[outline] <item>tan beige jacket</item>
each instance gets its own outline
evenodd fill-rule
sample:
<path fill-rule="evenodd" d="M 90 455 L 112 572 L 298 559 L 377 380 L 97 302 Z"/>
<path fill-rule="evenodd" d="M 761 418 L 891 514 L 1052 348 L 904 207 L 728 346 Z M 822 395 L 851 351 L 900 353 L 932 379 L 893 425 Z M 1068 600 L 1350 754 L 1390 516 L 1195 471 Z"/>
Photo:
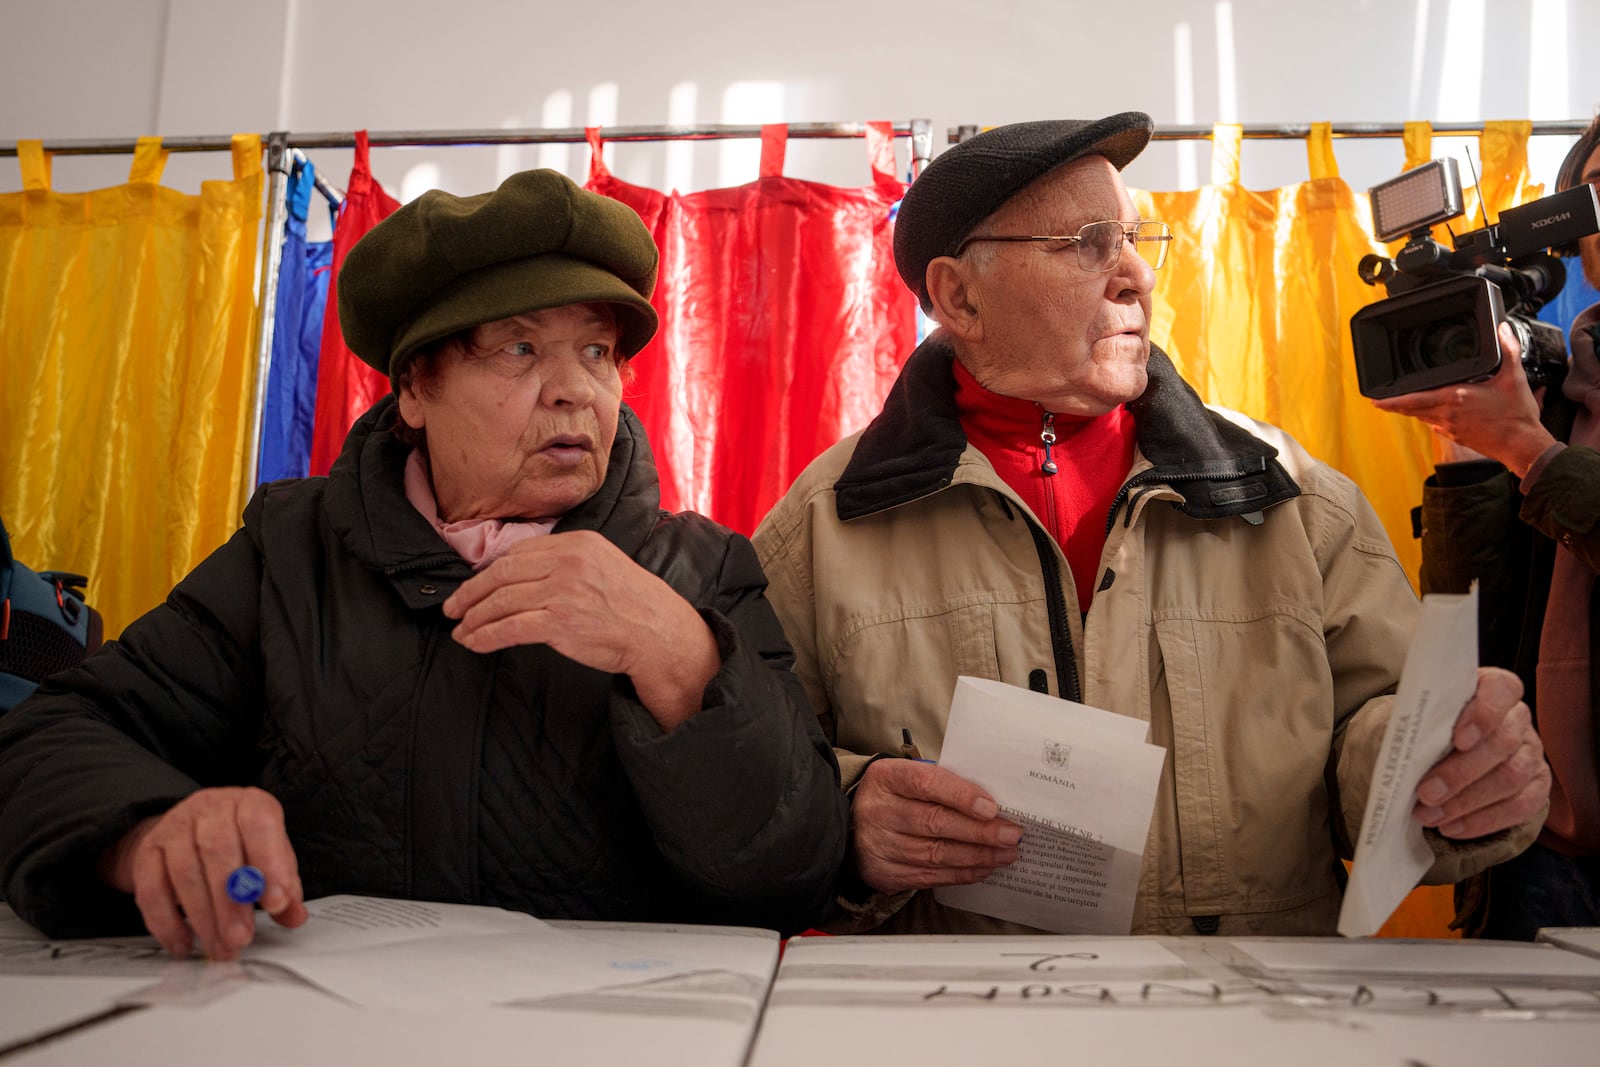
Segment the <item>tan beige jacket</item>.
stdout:
<path fill-rule="evenodd" d="M 768 594 L 797 653 L 796 668 L 838 753 L 847 789 L 875 754 L 896 752 L 907 728 L 926 757 L 937 759 L 956 676 L 968 674 L 1047 691 L 1150 722 L 1152 742 L 1167 749 L 1134 912 L 1134 933 L 1321 934 L 1334 932 L 1341 895 L 1339 858 L 1358 834 L 1374 759 L 1419 605 L 1375 514 L 1354 485 L 1273 427 L 1206 409 L 1158 350 L 1151 351 L 1151 387 L 1133 404 L 1140 449 L 1110 520 L 1095 594 L 1085 626 L 1063 552 L 980 453 L 967 445 L 954 410 L 950 350 L 935 340 L 917 350 L 873 425 L 818 457 L 764 521 L 754 539 L 771 583 Z M 938 905 L 925 893 L 851 904 L 835 927 L 903 932 L 995 932 L 1022 928 Z M 1430 834 L 1437 856 L 1429 881 L 1451 881 L 1514 854 L 1531 841 L 1538 822 L 1465 846 Z"/>

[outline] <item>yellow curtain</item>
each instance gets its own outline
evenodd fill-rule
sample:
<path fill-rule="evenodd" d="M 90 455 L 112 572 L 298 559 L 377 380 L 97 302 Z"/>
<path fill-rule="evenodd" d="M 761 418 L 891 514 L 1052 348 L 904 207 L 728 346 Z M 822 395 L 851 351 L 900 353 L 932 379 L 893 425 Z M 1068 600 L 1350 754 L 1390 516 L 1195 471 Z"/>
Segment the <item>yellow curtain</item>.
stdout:
<path fill-rule="evenodd" d="M 1360 485 L 1381 518 L 1415 585 L 1421 545 L 1412 537 L 1409 510 L 1420 502 L 1422 481 L 1432 469 L 1435 447 L 1432 433 L 1416 420 L 1379 413 L 1358 391 L 1348 322 L 1356 310 L 1386 295 L 1358 279 L 1355 268 L 1363 254 L 1386 251 L 1372 234 L 1370 202 L 1339 179 L 1329 124 L 1315 124 L 1307 140 L 1309 181 L 1264 193 L 1245 189 L 1240 183 L 1241 127 L 1215 126 L 1210 184 L 1196 191 L 1132 194 L 1141 213 L 1173 223 L 1176 239 L 1153 298 L 1152 340 L 1163 348 L 1203 398 L 1283 427 L 1316 456 L 1347 474 Z M 1492 122 L 1480 137 L 1483 197 L 1493 213 L 1541 196 L 1543 187 L 1528 182 L 1527 145 L 1531 122 Z M 1445 937 L 1454 912 L 1450 886 L 1415 889 L 1379 933 L 1385 937 Z M 1428 123 L 1411 123 L 1405 130 L 1405 169 L 1432 158 L 1432 134 Z M 1465 216 L 1451 223 L 1459 233 L 1483 226 L 1479 192 L 1470 189 L 1464 197 Z M 1434 235 L 1448 245 L 1449 233 L 1442 225 Z"/>
<path fill-rule="evenodd" d="M 104 614 L 108 638 L 165 597 L 170 587 L 235 530 L 242 501 L 242 466 L 254 375 L 254 291 L 262 193 L 261 143 L 257 134 L 232 139 L 232 181 L 206 181 L 197 197 L 160 186 L 166 155 L 156 137 L 139 140 L 127 185 L 80 194 L 52 192 L 50 160 L 37 141 L 18 143 L 24 190 L 0 196 L 0 508 L 18 558 L 32 566 L 87 573 L 89 600 Z"/>
<path fill-rule="evenodd" d="M 1386 294 L 1359 281 L 1355 268 L 1363 254 L 1386 251 L 1373 237 L 1369 201 L 1339 178 L 1329 123 L 1315 124 L 1307 140 L 1309 181 L 1275 190 L 1249 191 L 1240 183 L 1241 126 L 1223 124 L 1214 128 L 1211 178 L 1207 186 L 1186 192 L 1133 192 L 1142 213 L 1172 223 L 1176 238 L 1168 263 L 1158 275 L 1151 335 L 1203 398 L 1283 427 L 1313 454 L 1356 480 L 1372 503 L 1415 583 L 1421 548 L 1412 536 L 1409 512 L 1420 501 L 1422 481 L 1431 470 L 1435 451 L 1431 432 L 1416 420 L 1380 413 L 1358 392 L 1349 326 L 1353 313 Z M 1528 122 L 1492 122 L 1480 137 L 1484 198 L 1494 212 L 1540 196 L 1542 188 L 1527 181 Z M 1429 159 L 1432 132 L 1425 123 L 1407 125 L 1406 166 Z M 1459 231 L 1481 225 L 1481 209 L 1475 192 L 1467 198 L 1468 215 L 1454 224 Z"/>

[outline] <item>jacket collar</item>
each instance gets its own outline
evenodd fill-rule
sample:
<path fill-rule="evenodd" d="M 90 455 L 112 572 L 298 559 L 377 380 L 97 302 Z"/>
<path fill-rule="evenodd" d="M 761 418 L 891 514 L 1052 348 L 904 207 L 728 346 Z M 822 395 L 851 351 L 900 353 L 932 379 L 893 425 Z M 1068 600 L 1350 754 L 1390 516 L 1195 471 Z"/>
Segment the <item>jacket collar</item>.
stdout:
<path fill-rule="evenodd" d="M 1193 518 L 1252 517 L 1264 508 L 1299 495 L 1300 489 L 1276 458 L 1277 449 L 1206 408 L 1159 348 L 1151 345 L 1146 392 L 1127 405 L 1135 420 L 1139 450 L 1152 465 L 1124 484 L 1112 514 L 1136 484 L 1166 483 L 1183 498 L 1176 507 Z M 845 522 L 897 506 L 948 487 L 968 443 L 955 407 L 954 351 L 945 338 L 935 333 L 910 356 L 877 417 L 860 435 L 855 451 L 835 484 L 836 510 Z"/>
<path fill-rule="evenodd" d="M 331 525 L 359 561 L 392 577 L 426 578 L 441 587 L 452 587 L 472 576 L 472 570 L 430 526 L 404 494 L 404 467 L 412 448 L 393 434 L 399 410 L 392 394 L 381 399 L 356 421 L 327 477 L 326 506 Z M 637 417 L 624 404 L 604 481 L 597 493 L 561 518 L 552 532 L 595 529 L 632 558 L 649 536 L 659 510 L 659 489 L 654 461 Z M 409 602 L 415 582 L 400 583 Z"/>

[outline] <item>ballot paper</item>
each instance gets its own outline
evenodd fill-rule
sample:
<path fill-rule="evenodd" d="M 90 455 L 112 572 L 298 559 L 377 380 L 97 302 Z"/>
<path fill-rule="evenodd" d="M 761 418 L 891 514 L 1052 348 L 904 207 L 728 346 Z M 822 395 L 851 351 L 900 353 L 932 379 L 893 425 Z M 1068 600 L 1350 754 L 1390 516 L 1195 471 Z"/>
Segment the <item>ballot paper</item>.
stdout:
<path fill-rule="evenodd" d="M 1466 595 L 1431 594 L 1424 597 L 1417 629 L 1407 656 L 1373 775 L 1350 876 L 1339 917 L 1338 933 L 1353 937 L 1374 935 L 1435 860 L 1420 824 L 1412 817 L 1417 788 L 1425 774 L 1451 749 L 1454 723 L 1476 688 L 1478 596 L 1476 582 Z"/>
<path fill-rule="evenodd" d="M 1023 827 L 1018 860 L 977 885 L 939 887 L 934 894 L 940 903 L 1060 933 L 1128 934 L 1164 749 L 1147 743 L 1148 723 L 991 680 L 963 677 L 957 680 L 939 764 L 980 785 L 995 799 L 1003 816 Z"/>
<path fill-rule="evenodd" d="M 669 978 L 709 969 L 702 961 L 635 950 L 611 937 L 558 928 L 523 913 L 485 907 L 355 896 L 332 896 L 306 902 L 310 918 L 299 929 L 284 929 L 259 916 L 256 940 L 244 949 L 240 959 L 247 964 L 272 964 L 342 999 L 361 1006 L 422 1010 L 462 1004 L 506 1004 Z"/>

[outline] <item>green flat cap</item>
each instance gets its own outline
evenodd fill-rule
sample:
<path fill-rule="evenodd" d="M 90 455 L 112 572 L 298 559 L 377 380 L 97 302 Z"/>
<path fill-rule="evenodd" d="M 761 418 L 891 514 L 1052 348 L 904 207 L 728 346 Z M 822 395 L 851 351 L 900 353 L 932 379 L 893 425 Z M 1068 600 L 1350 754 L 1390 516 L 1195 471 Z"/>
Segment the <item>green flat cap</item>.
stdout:
<path fill-rule="evenodd" d="M 364 361 L 394 380 L 416 349 L 464 329 L 529 312 L 577 303 L 600 302 L 614 304 L 621 333 L 619 346 L 625 357 L 635 355 L 656 332 L 658 321 L 649 301 L 657 277 L 658 252 L 638 214 L 621 202 L 584 190 L 558 171 L 533 169 L 510 176 L 493 192 L 461 197 L 433 189 L 395 212 L 366 234 L 349 253 L 337 279 L 338 314 L 346 343 Z"/>

